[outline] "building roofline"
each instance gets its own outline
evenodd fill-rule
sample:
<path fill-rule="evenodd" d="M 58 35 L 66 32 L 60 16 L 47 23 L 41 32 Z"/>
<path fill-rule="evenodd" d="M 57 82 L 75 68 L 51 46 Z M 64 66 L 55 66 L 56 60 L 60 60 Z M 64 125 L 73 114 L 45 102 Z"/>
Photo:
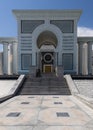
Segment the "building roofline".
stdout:
<path fill-rule="evenodd" d="M 13 11 L 12 9 L 13 14 L 18 18 L 24 16 L 22 17 L 27 16 L 36 16 L 37 18 L 38 15 L 42 17 L 44 17 L 48 16 L 46 17 L 50 16 L 51 18 L 51 16 L 66 17 L 67 16 L 68 17 L 72 17 L 70 16 L 75 17 L 76 17 L 78 20 L 81 14 L 82 14 L 82 10 L 80 9 L 75 9 L 77 10 L 73 9 L 75 10 L 69 10 L 71 9 L 67 10 L 66 9 L 64 10 L 59 10 L 55 9 L 51 10 L 53 9 L 45 10 L 40 10 L 42 9 L 38 10 L 40 9 L 36 10 L 20 10 L 22 9 L 18 10 L 14 9 Z"/>
<path fill-rule="evenodd" d="M 15 37 L 0 37 L 0 43 L 5 43 L 12 42 L 10 43 L 14 42 L 12 43 L 17 42 L 18 42 L 18 39 Z"/>
<path fill-rule="evenodd" d="M 82 37 L 77 37 L 77 41 L 80 42 L 93 42 L 93 37 L 85 36 L 86 37 L 82 36 L 84 37 L 80 36 Z"/>
<path fill-rule="evenodd" d="M 60 10 L 62 9 L 47 9 L 49 10 L 45 9 L 46 10 L 42 9 L 35 9 L 37 10 L 33 9 L 35 10 L 31 9 L 14 9 L 11 11 L 16 12 L 43 12 L 41 11 L 46 12 L 56 12 L 54 11 L 59 12 L 82 12 L 82 10 L 80 9 L 68 9 L 66 10 L 67 9 Z"/>

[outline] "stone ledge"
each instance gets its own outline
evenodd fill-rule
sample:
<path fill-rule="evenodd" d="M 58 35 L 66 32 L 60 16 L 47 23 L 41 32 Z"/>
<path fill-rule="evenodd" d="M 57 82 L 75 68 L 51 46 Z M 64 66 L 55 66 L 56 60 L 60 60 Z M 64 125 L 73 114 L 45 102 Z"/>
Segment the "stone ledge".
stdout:
<path fill-rule="evenodd" d="M 74 83 L 74 82 L 71 77 L 70 75 L 65 75 L 64 77 L 66 80 L 72 95 L 76 97 L 78 99 L 89 107 L 93 109 L 93 98 L 85 97 L 85 96 L 80 94 Z"/>
<path fill-rule="evenodd" d="M 93 109 L 93 98 L 86 97 L 80 94 L 75 94 L 77 95 L 73 95 L 81 101 L 88 106 Z"/>
<path fill-rule="evenodd" d="M 12 97 L 17 93 L 21 86 L 25 78 L 25 75 L 20 75 L 19 77 L 13 86 L 10 90 L 8 94 L 7 92 L 7 95 L 4 95 L 0 97 L 0 103 Z"/>
<path fill-rule="evenodd" d="M 25 78 L 25 75 L 20 75 L 13 87 L 11 89 L 9 93 L 7 94 L 12 95 L 10 94 L 15 95 L 16 94 L 18 90 L 21 86 Z"/>
<path fill-rule="evenodd" d="M 70 90 L 72 95 L 79 94 L 79 92 L 76 87 L 70 75 L 65 75 L 64 77 L 66 80 Z"/>

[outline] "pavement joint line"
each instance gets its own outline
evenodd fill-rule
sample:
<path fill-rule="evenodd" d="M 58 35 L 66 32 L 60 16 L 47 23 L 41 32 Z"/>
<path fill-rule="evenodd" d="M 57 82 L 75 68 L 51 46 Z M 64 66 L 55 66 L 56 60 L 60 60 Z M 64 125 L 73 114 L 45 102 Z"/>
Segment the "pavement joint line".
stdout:
<path fill-rule="evenodd" d="M 53 124 L 54 125 L 50 124 L 52 125 L 47 124 L 43 124 L 43 125 L 42 124 L 38 125 L 39 124 L 35 125 L 37 124 L 34 125 L 34 124 L 30 125 L 0 125 L 0 126 L 4 126 L 7 127 L 5 126 L 12 127 L 18 127 L 22 126 L 20 127 L 26 126 L 30 126 L 34 127 L 39 126 L 47 126 L 47 127 L 54 126 L 66 126 L 77 127 L 81 127 L 81 125 L 67 125 L 61 124 L 63 125 L 59 124 L 61 125 Z M 92 130 L 93 130 L 93 129 L 92 128 Z"/>
<path fill-rule="evenodd" d="M 39 120 L 39 114 L 42 109 L 42 105 L 44 98 L 44 96 L 42 96 L 42 98 L 40 100 L 40 104 L 39 109 L 41 110 L 38 110 L 37 119 L 37 124 Z"/>

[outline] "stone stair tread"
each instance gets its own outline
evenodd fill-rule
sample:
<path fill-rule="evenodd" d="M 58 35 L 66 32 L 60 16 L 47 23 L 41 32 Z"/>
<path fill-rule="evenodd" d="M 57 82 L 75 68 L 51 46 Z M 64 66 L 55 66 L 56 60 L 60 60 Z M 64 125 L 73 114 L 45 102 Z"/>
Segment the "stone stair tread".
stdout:
<path fill-rule="evenodd" d="M 27 77 L 27 80 L 26 78 L 25 82 L 22 87 L 19 93 L 19 94 L 24 95 L 30 95 L 28 94 L 35 95 L 33 94 L 37 95 L 41 95 L 45 94 L 46 95 L 56 94 L 60 95 L 58 94 L 63 95 L 71 95 L 69 88 L 65 79 L 66 78 L 61 77 L 63 78 L 59 78 L 55 76 L 48 77 L 44 76 L 44 77 L 35 78 L 37 77 L 29 77 L 31 78 Z"/>

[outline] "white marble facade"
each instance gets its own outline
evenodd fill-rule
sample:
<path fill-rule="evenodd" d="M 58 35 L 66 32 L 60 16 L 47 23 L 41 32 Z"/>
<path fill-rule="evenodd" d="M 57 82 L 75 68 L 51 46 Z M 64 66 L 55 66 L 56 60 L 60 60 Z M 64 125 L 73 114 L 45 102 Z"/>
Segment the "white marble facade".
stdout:
<path fill-rule="evenodd" d="M 80 16 L 82 12 L 81 10 L 13 10 L 13 14 L 16 16 L 18 28 L 18 39 L 14 38 L 0 38 L 0 43 L 3 44 L 3 73 L 7 74 L 28 73 L 35 73 L 38 68 L 43 73 L 53 72 L 58 71 L 58 72 L 62 71 L 62 73 L 77 74 L 84 74 L 82 75 L 92 74 L 92 47 L 93 37 L 78 37 L 77 39 L 77 24 Z"/>

